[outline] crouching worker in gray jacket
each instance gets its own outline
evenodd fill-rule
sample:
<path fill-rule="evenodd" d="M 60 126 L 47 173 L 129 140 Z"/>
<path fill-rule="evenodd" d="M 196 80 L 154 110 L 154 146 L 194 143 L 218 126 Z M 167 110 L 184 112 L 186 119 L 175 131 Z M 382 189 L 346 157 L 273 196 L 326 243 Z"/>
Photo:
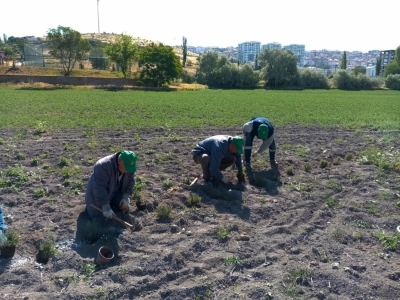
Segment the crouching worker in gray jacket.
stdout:
<path fill-rule="evenodd" d="M 85 199 L 87 211 L 91 219 L 103 216 L 110 219 L 115 215 L 115 212 L 129 210 L 130 204 L 130 195 L 132 194 L 135 182 L 134 175 L 136 168 L 137 155 L 133 152 L 124 150 L 124 151 L 115 153 L 100 159 L 96 163 L 92 174 L 87 185 Z M 98 211 L 90 205 L 93 204 L 102 209 L 102 212 Z"/>
<path fill-rule="evenodd" d="M 242 183 L 245 181 L 243 172 L 241 156 L 243 154 L 244 140 L 242 137 L 237 136 L 233 137 L 225 135 L 217 135 L 208 138 L 198 143 L 198 145 L 192 150 L 194 163 L 201 164 L 203 174 L 203 178 L 206 184 L 210 181 L 217 187 L 222 182 L 227 183 L 228 179 L 226 175 L 221 173 L 221 170 L 224 170 L 235 163 L 238 171 L 237 176 L 239 182 Z"/>

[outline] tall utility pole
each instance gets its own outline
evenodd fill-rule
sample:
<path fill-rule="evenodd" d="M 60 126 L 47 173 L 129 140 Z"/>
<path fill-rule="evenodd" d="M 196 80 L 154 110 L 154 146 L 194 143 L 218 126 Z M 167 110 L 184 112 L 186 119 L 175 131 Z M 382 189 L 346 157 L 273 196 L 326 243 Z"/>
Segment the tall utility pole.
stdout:
<path fill-rule="evenodd" d="M 97 0 L 97 9 L 98 23 L 98 32 L 100 35 L 100 28 L 99 13 L 99 0 Z"/>

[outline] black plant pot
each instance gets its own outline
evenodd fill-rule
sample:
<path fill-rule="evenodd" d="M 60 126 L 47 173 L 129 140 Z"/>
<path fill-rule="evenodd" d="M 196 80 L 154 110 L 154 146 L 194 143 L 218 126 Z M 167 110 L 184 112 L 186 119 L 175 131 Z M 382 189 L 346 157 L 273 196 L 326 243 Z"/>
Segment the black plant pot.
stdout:
<path fill-rule="evenodd" d="M 15 254 L 16 246 L 5 246 L 7 247 L 2 247 L 1 249 L 1 253 L 0 257 L 3 258 L 10 258 L 14 256 Z"/>
<path fill-rule="evenodd" d="M 39 252 L 36 257 L 37 262 L 47 264 L 47 263 L 49 259 L 44 253 L 43 251 L 39 250 Z"/>

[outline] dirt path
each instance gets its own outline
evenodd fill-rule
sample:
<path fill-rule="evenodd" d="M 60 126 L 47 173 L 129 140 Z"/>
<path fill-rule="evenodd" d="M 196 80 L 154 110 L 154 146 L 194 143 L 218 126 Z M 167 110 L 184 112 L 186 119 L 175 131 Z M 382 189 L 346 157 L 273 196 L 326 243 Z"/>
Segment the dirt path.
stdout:
<path fill-rule="evenodd" d="M 400 223 L 400 173 L 393 171 L 381 171 L 374 164 L 362 164 L 363 155 L 359 152 L 371 148 L 379 148 L 395 156 L 400 146 L 399 132 L 388 135 L 372 131 L 360 132 L 288 126 L 277 129 L 276 136 L 280 176 L 270 169 L 266 153 L 253 162 L 253 173 L 247 173 L 247 188 L 236 185 L 236 170 L 226 171 L 230 181 L 226 186 L 215 188 L 203 185 L 201 178 L 193 185 L 188 185 L 202 173 L 200 167 L 193 164 L 190 152 L 198 141 L 215 134 L 240 134 L 240 128 L 177 129 L 165 128 L 154 130 L 108 131 L 65 130 L 36 135 L 28 131 L 1 131 L 0 150 L 1 182 L 0 198 L 8 227 L 17 229 L 23 235 L 14 259 L 0 259 L 0 299 L 287 299 L 400 299 L 400 280 L 399 245 L 391 252 L 382 245 L 377 236 L 382 229 L 387 236 L 394 236 Z M 139 157 L 137 176 L 144 188 L 140 196 L 147 202 L 147 209 L 138 211 L 133 200 L 130 215 L 141 220 L 145 228 L 138 232 L 125 231 L 118 223 L 107 221 L 97 237 L 99 227 L 93 227 L 84 211 L 84 189 L 96 160 L 121 149 L 135 150 Z M 60 253 L 46 264 L 36 264 L 39 242 L 53 235 Z M 97 251 L 102 244 L 112 247 L 116 255 L 109 264 L 101 268 L 93 265 Z M 171 217 L 157 220 L 155 212 L 162 202 L 172 206 Z M 193 193 L 201 196 L 201 204 L 189 208 L 185 203 Z M 39 188 L 45 191 L 44 197 L 36 197 Z M 321 160 L 326 160 L 328 167 L 320 168 Z"/>

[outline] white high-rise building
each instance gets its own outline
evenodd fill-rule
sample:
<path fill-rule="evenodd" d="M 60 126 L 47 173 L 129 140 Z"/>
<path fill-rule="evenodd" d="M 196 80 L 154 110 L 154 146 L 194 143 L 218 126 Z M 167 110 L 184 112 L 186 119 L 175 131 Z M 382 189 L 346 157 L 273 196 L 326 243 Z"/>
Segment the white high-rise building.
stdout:
<path fill-rule="evenodd" d="M 293 44 L 285 46 L 282 48 L 285 49 L 292 51 L 298 58 L 297 66 L 302 67 L 304 66 L 305 49 L 305 45 Z"/>
<path fill-rule="evenodd" d="M 246 42 L 239 44 L 238 45 L 238 59 L 239 63 L 243 64 L 246 63 L 255 63 L 256 58 L 257 56 L 260 52 L 260 48 L 261 42 L 251 41 L 250 42 Z"/>
<path fill-rule="evenodd" d="M 277 49 L 281 49 L 282 47 L 283 46 L 279 43 L 273 42 L 275 43 L 270 43 L 262 45 L 261 47 L 261 51 L 265 50 L 266 49 L 272 50 Z"/>

